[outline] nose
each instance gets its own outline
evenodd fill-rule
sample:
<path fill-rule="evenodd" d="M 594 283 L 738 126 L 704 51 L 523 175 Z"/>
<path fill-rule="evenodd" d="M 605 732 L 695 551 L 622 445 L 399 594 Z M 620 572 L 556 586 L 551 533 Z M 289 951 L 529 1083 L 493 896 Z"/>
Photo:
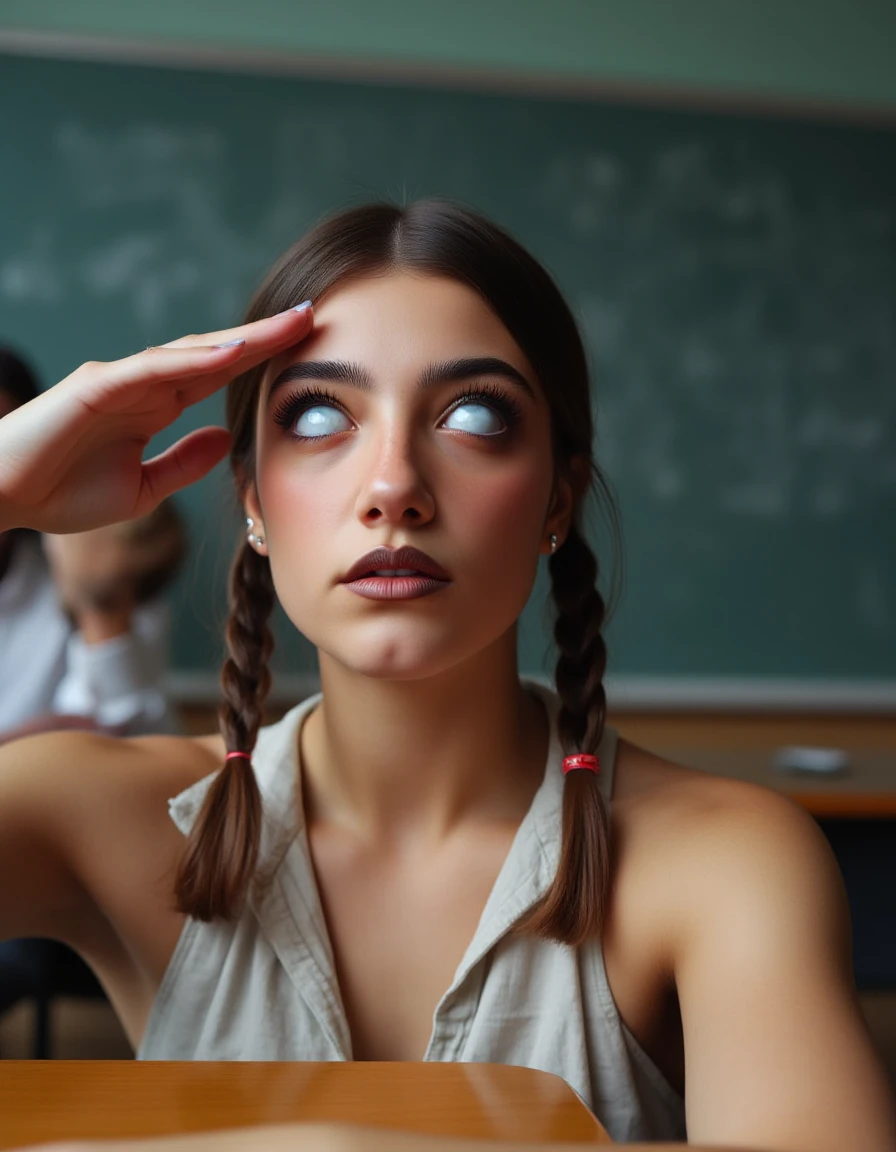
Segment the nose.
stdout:
<path fill-rule="evenodd" d="M 415 458 L 410 430 L 403 431 L 392 427 L 374 447 L 375 457 L 367 472 L 358 495 L 357 512 L 360 520 L 367 525 L 401 525 L 418 527 L 430 521 L 435 514 L 435 500 Z"/>

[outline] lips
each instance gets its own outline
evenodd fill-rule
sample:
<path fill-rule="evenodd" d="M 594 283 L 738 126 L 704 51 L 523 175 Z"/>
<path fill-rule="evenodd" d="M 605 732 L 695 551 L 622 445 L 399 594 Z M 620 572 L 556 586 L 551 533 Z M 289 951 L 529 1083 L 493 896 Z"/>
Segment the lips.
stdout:
<path fill-rule="evenodd" d="M 433 559 L 418 549 L 408 546 L 404 546 L 393 550 L 382 547 L 372 550 L 362 557 L 353 565 L 342 579 L 341 583 L 348 583 L 377 574 L 422 575 L 447 582 L 450 578 L 445 570 Z"/>

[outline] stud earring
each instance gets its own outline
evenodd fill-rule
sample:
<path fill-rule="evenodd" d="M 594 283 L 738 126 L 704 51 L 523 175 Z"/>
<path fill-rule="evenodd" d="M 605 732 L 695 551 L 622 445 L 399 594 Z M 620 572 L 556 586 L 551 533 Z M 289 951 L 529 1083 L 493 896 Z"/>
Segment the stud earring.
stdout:
<path fill-rule="evenodd" d="M 549 541 L 551 550 L 551 554 L 555 553 L 558 545 L 558 540 L 557 535 L 552 533 L 549 537 Z"/>
<path fill-rule="evenodd" d="M 260 534 L 253 533 L 254 521 L 251 517 L 246 517 L 247 535 L 247 539 L 250 545 L 256 545 L 260 547 L 264 545 L 264 537 Z"/>

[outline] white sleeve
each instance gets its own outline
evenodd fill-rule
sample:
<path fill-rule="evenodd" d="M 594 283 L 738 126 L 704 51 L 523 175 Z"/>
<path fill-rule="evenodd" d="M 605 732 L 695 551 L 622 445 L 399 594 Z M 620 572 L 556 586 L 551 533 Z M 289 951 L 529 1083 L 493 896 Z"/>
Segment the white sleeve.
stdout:
<path fill-rule="evenodd" d="M 167 665 L 170 614 L 167 603 L 156 601 L 136 609 L 132 619 L 132 632 L 97 644 L 86 644 L 77 631 L 69 637 L 66 654 L 66 671 L 54 695 L 53 710 L 58 713 L 90 716 L 99 724 L 121 730 L 128 735 L 177 732 L 178 726 L 165 694 L 164 681 Z"/>

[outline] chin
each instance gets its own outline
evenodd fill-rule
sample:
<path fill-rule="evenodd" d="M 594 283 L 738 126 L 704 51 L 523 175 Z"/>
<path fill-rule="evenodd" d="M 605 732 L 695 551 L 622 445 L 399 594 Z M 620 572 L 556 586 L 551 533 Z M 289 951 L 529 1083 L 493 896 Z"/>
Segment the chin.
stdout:
<path fill-rule="evenodd" d="M 316 620 L 316 627 L 303 628 L 295 621 L 303 635 L 324 655 L 349 672 L 377 680 L 403 682 L 429 679 L 444 674 L 472 660 L 502 641 L 514 627 L 516 619 L 466 619 L 461 623 L 456 616 L 451 620 L 398 620 L 394 617 L 348 624 L 341 620 Z"/>
<path fill-rule="evenodd" d="M 458 638 L 412 635 L 400 636 L 393 633 L 392 636 L 361 639 L 354 643 L 318 644 L 320 650 L 344 668 L 356 674 L 379 680 L 406 682 L 431 678 L 447 671 L 468 659 L 479 650 L 479 645 L 458 645 Z"/>
<path fill-rule="evenodd" d="M 357 674 L 374 679 L 388 681 L 412 681 L 430 678 L 452 666 L 454 661 L 446 660 L 443 652 L 441 660 L 436 654 L 408 651 L 398 651 L 394 649 L 387 652 L 368 652 L 362 653 L 332 652 L 328 654 L 345 668 Z"/>

